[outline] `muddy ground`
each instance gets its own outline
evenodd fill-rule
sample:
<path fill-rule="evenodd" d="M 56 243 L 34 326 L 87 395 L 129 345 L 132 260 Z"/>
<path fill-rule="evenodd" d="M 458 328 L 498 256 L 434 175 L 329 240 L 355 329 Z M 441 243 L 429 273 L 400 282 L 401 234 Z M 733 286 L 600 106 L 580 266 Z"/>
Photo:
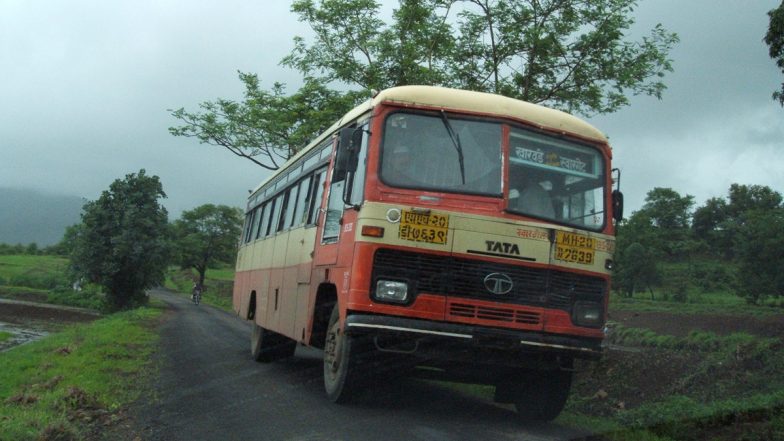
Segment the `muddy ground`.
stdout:
<path fill-rule="evenodd" d="M 15 336 L 0 343 L 0 351 L 43 337 L 49 333 L 54 332 L 70 324 L 89 322 L 98 319 L 100 315 L 91 311 L 68 307 L 0 299 L 0 331 L 9 332 Z"/>

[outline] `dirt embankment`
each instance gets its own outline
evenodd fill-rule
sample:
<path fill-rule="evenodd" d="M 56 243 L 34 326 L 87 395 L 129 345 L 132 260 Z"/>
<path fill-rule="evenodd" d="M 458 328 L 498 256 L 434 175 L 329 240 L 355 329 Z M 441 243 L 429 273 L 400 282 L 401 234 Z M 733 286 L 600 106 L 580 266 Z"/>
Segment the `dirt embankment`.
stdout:
<path fill-rule="evenodd" d="M 726 335 L 743 332 L 761 337 L 780 338 L 784 333 L 784 315 L 772 315 L 759 317 L 750 315 L 706 314 L 678 314 L 659 312 L 611 311 L 611 320 L 629 328 L 640 328 L 649 329 L 658 334 L 680 337 L 688 336 L 691 331 L 701 331 L 712 332 L 718 335 Z"/>

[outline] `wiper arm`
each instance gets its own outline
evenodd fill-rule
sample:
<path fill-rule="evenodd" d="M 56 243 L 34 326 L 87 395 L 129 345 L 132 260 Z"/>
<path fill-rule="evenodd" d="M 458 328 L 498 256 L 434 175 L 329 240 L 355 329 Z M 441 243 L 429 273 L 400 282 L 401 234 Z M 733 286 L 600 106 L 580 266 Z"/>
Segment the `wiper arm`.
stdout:
<path fill-rule="evenodd" d="M 444 110 L 441 111 L 442 120 L 447 131 L 449 135 L 458 154 L 459 163 L 460 169 L 461 174 L 462 184 L 465 185 L 465 181 L 464 158 L 463 151 L 461 143 L 459 137 L 454 130 Z"/>

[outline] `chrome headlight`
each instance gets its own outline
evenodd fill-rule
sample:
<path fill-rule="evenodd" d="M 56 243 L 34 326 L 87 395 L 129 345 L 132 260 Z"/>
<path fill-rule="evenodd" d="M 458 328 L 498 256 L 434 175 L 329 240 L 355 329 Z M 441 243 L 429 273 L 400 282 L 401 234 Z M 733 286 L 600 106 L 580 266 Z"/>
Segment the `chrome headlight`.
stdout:
<path fill-rule="evenodd" d="M 574 304 L 572 315 L 572 319 L 573 323 L 579 326 L 592 327 L 596 328 L 601 327 L 603 320 L 603 308 L 601 304 L 594 302 L 579 301 Z"/>
<path fill-rule="evenodd" d="M 408 302 L 408 286 L 405 282 L 386 280 L 379 280 L 376 286 L 375 295 L 375 299 L 383 302 L 404 303 Z"/>

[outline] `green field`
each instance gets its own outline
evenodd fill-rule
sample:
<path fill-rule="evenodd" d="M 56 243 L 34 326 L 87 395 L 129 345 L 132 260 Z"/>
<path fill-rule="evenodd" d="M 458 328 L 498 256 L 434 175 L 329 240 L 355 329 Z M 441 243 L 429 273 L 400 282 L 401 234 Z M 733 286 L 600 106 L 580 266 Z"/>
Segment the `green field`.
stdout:
<path fill-rule="evenodd" d="M 155 308 L 143 308 L 137 310 L 115 314 L 89 324 L 73 326 L 58 334 L 0 353 L 0 439 L 5 440 L 67 440 L 84 439 L 90 433 L 102 429 L 102 425 L 111 424 L 119 419 L 121 410 L 140 395 L 153 374 L 150 358 L 158 339 L 154 326 L 162 310 Z"/>
<path fill-rule="evenodd" d="M 9 299 L 56 304 L 99 310 L 103 308 L 103 297 L 100 293 L 98 288 L 93 286 L 84 286 L 81 291 L 74 291 L 67 273 L 69 261 L 63 257 L 40 255 L 0 255 L 0 297 Z"/>

